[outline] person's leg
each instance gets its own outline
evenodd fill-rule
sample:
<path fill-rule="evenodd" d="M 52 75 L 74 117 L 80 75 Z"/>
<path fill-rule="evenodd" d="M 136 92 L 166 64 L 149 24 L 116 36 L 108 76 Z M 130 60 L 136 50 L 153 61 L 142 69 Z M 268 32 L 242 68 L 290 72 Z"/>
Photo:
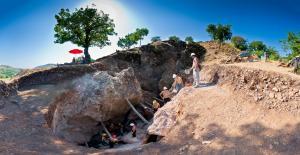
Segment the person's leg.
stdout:
<path fill-rule="evenodd" d="M 198 71 L 194 69 L 193 71 L 194 83 L 195 83 L 194 87 L 198 87 L 199 85 L 199 71 Z"/>
<path fill-rule="evenodd" d="M 194 68 L 193 71 L 193 86 L 196 86 L 196 72 Z"/>
<path fill-rule="evenodd" d="M 196 71 L 196 86 L 199 86 L 200 82 L 200 75 L 199 71 Z"/>

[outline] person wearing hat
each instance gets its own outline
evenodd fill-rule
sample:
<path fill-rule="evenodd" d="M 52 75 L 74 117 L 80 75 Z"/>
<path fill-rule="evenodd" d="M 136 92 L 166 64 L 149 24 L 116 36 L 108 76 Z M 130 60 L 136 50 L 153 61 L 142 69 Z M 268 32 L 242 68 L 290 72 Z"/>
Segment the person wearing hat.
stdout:
<path fill-rule="evenodd" d="M 198 87 L 200 82 L 200 74 L 199 76 L 200 72 L 199 74 L 200 70 L 200 66 L 198 58 L 197 58 L 195 53 L 191 53 L 191 58 L 192 56 L 193 61 L 191 69 L 193 70 L 193 81 L 194 79 L 193 85 L 194 87 Z"/>
<path fill-rule="evenodd" d="M 171 99 L 171 92 L 166 88 L 168 87 L 163 87 L 163 91 L 161 91 L 160 96 L 164 101 L 164 103 L 166 103 L 170 101 Z"/>
<path fill-rule="evenodd" d="M 137 132 L 136 125 L 134 123 L 130 123 L 131 128 L 132 127 L 131 131 L 133 139 L 135 136 L 136 138 L 136 130 Z"/>
<path fill-rule="evenodd" d="M 152 109 L 153 107 L 154 114 L 160 107 L 159 101 L 158 103 L 156 100 L 155 100 L 153 100 Z"/>
<path fill-rule="evenodd" d="M 183 81 L 181 77 L 176 74 L 172 74 L 174 75 L 172 76 L 174 80 L 173 85 L 172 83 L 172 88 L 174 93 L 178 93 L 183 87 L 184 85 L 183 86 Z"/>

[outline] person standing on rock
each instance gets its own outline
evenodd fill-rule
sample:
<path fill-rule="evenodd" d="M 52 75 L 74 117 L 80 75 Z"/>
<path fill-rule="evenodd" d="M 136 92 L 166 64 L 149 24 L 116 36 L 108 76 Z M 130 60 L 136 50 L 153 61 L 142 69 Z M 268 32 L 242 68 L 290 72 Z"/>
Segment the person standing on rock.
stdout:
<path fill-rule="evenodd" d="M 200 72 L 199 74 L 200 70 L 200 66 L 198 58 L 197 58 L 195 53 L 191 53 L 191 58 L 192 56 L 193 61 L 191 69 L 193 70 L 193 81 L 194 79 L 193 83 L 193 87 L 195 87 L 195 88 L 199 86 L 200 80 Z"/>

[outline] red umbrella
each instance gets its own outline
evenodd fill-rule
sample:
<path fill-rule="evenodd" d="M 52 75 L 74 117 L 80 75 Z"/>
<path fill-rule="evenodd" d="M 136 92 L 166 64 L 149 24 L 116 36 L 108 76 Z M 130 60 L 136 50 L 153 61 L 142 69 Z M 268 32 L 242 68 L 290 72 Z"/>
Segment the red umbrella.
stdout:
<path fill-rule="evenodd" d="M 79 49 L 72 49 L 74 50 L 70 50 L 69 53 L 74 54 L 79 54 L 83 53 L 83 51 Z"/>

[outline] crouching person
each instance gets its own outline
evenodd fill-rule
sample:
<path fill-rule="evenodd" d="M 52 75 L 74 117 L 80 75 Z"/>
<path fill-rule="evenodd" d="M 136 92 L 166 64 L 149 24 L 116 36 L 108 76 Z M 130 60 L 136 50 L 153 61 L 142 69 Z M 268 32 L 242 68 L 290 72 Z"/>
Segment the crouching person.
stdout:
<path fill-rule="evenodd" d="M 177 93 L 181 90 L 184 86 L 182 78 L 178 75 L 177 74 L 173 74 L 173 76 L 172 76 L 174 80 L 173 84 L 172 85 L 172 92 Z"/>

